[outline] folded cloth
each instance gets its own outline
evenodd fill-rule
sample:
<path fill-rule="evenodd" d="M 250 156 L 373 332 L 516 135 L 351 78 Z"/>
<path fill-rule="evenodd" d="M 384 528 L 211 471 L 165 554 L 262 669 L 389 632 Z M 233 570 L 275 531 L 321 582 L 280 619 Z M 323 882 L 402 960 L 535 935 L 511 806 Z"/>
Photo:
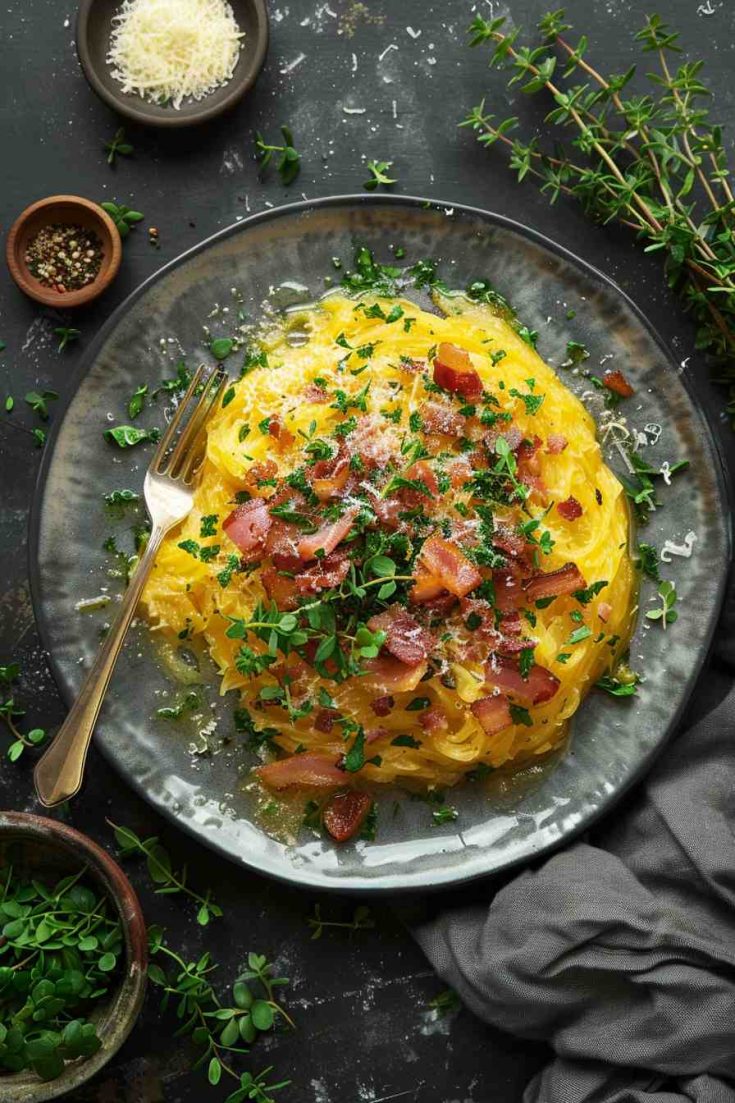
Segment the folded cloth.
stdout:
<path fill-rule="evenodd" d="M 688 714 L 702 717 L 663 752 L 647 784 L 622 812 L 614 812 L 595 836 L 595 846 L 581 842 L 554 856 L 536 870 L 523 873 L 492 897 L 492 886 L 485 889 L 485 902 L 442 912 L 414 927 L 415 936 L 435 968 L 479 1017 L 518 1036 L 548 1041 L 557 1056 L 527 1087 L 522 1103 L 735 1103 L 735 700 L 732 635 L 729 623 L 720 627 L 722 646 Z"/>

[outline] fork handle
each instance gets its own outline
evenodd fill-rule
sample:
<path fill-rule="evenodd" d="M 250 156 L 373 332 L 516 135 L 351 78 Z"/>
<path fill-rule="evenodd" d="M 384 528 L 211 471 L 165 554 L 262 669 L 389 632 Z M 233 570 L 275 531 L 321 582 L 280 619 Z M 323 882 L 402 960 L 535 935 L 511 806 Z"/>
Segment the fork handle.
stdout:
<path fill-rule="evenodd" d="M 45 807 L 52 807 L 76 795 L 81 787 L 87 753 L 99 712 L 123 643 L 157 552 L 167 529 L 156 525 L 152 530 L 147 546 L 133 574 L 115 618 L 83 683 L 77 698 L 51 744 L 37 763 L 34 772 L 34 783 L 38 798 Z"/>

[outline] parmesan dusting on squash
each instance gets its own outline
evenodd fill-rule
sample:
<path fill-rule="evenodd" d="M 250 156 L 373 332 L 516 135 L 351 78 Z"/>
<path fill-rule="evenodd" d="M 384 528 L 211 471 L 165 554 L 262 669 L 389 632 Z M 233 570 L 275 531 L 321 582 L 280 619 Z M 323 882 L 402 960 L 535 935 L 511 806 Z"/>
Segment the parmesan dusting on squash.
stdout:
<path fill-rule="evenodd" d="M 152 102 L 165 102 L 178 109 L 186 97 L 200 100 L 232 78 L 244 34 L 239 29 L 230 4 L 223 0 L 125 0 L 115 15 L 107 60 L 114 78 L 121 83 L 124 93 L 135 93 Z"/>

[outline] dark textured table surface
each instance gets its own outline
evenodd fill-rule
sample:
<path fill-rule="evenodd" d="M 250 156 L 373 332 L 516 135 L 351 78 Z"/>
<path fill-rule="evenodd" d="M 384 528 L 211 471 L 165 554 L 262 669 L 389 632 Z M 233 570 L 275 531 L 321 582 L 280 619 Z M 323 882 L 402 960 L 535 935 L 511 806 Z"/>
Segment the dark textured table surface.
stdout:
<path fill-rule="evenodd" d="M 473 14 L 511 14 L 517 24 L 532 24 L 546 8 L 542 0 L 516 0 L 509 6 L 485 0 L 278 0 L 270 5 L 272 37 L 267 63 L 255 90 L 233 113 L 202 130 L 165 134 L 128 127 L 135 154 L 108 168 L 102 146 L 120 123 L 91 93 L 78 68 L 73 43 L 74 4 L 69 0 L 5 0 L 0 15 L 3 49 L 0 108 L 1 224 L 4 233 L 22 207 L 43 195 L 66 192 L 125 203 L 144 212 L 147 220 L 125 243 L 121 275 L 100 303 L 74 316 L 82 338 L 58 354 L 52 328 L 71 320 L 28 302 L 0 270 L 0 396 L 15 395 L 15 409 L 0 420 L 2 595 L 0 599 L 0 661 L 20 660 L 24 672 L 16 694 L 33 724 L 53 729 L 64 714 L 36 635 L 28 591 L 26 523 L 39 457 L 30 429 L 37 423 L 21 397 L 30 389 L 66 392 L 79 355 L 112 308 L 160 265 L 208 235 L 252 212 L 305 197 L 360 191 L 368 158 L 393 160 L 398 191 L 491 208 L 541 229 L 607 272 L 629 292 L 692 373 L 702 373 L 688 321 L 668 297 L 657 260 L 644 257 L 626 234 L 591 228 L 576 207 L 550 207 L 531 187 L 517 187 L 498 154 L 484 152 L 456 122 L 485 94 L 500 114 L 514 113 L 501 76 L 487 70 L 484 56 L 466 49 L 464 31 Z M 188 861 L 193 883 L 212 886 L 226 917 L 204 933 L 177 898 L 153 897 L 141 865 L 127 867 L 151 921 L 167 924 L 170 942 L 192 956 L 211 947 L 223 982 L 234 978 L 251 948 L 271 956 L 291 981 L 288 1003 L 298 1030 L 261 1041 L 252 1056 L 254 1069 L 271 1063 L 294 1084 L 281 1095 L 285 1103 L 373 1103 L 396 1099 L 426 1103 L 516 1103 L 545 1050 L 490 1031 L 464 1011 L 437 1019 L 426 1006 L 443 988 L 387 905 L 374 908 L 375 929 L 352 934 L 339 928 L 313 942 L 306 922 L 316 899 L 233 868 L 157 818 L 92 750 L 87 787 L 68 815 L 72 823 L 110 848 L 106 815 L 146 833 L 160 833 L 177 861 Z M 130 1040 L 105 1072 L 74 1099 L 102 1103 L 187 1103 L 224 1099 L 226 1091 L 207 1087 L 185 1042 L 173 1039 L 174 1020 L 159 1013 L 154 991 Z M 665 15 L 679 29 L 689 56 L 706 58 L 716 117 L 727 124 L 735 108 L 735 7 L 727 0 L 667 0 Z M 649 8 L 645 0 L 574 0 L 567 8 L 604 67 L 621 71 L 630 63 L 632 34 Z M 289 190 L 273 174 L 261 180 L 252 154 L 255 129 L 274 135 L 280 122 L 290 123 L 303 156 L 302 174 Z M 14 765 L 0 759 L 0 807 L 35 811 L 29 760 Z M 322 900 L 324 916 L 349 919 L 355 901 Z M 699 392 L 717 420 L 717 401 L 704 383 Z M 150 247 L 146 227 L 160 230 L 160 250 Z M 473 892 L 489 896 L 493 886 L 478 886 Z M 523 112 L 535 119 L 535 105 L 523 104 Z"/>

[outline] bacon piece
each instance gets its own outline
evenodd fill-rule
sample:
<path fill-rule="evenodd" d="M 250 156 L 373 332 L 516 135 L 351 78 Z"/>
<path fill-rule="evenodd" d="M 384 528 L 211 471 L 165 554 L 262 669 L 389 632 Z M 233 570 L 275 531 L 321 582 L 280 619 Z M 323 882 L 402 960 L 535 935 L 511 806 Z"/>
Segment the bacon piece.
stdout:
<path fill-rule="evenodd" d="M 279 447 L 285 448 L 294 442 L 295 436 L 286 428 L 278 415 L 274 415 L 270 420 L 268 426 L 268 431 L 269 435 L 278 441 Z"/>
<path fill-rule="evenodd" d="M 441 587 L 458 597 L 462 597 L 482 582 L 482 575 L 456 544 L 435 533 L 427 539 L 419 554 L 420 569 L 425 571 L 437 581 Z"/>
<path fill-rule="evenodd" d="M 519 464 L 524 465 L 530 474 L 540 475 L 540 462 L 538 454 L 542 441 L 538 436 L 534 436 L 533 440 L 525 439 L 521 441 L 516 451 Z"/>
<path fill-rule="evenodd" d="M 484 639 L 490 639 L 497 640 L 499 635 L 495 627 L 495 618 L 494 611 L 487 601 L 481 599 L 464 597 L 460 602 L 460 608 L 462 616 L 465 622 L 471 618 L 475 627 L 470 629 L 474 634 Z M 478 617 L 480 623 L 476 623 Z"/>
<path fill-rule="evenodd" d="M 575 564 L 568 563 L 553 572 L 541 573 L 534 576 L 524 584 L 526 595 L 530 601 L 535 601 L 549 597 L 555 597 L 570 594 L 577 590 L 586 588 L 586 581 Z"/>
<path fill-rule="evenodd" d="M 439 597 L 443 592 L 443 587 L 440 582 L 426 571 L 419 569 L 415 575 L 415 582 L 410 591 L 409 596 L 410 600 L 415 603 L 428 603 Z"/>
<path fill-rule="evenodd" d="M 448 725 L 448 720 L 442 708 L 436 707 L 421 712 L 419 719 L 421 725 L 424 730 L 430 733 L 446 729 Z"/>
<path fill-rule="evenodd" d="M 579 518 L 583 513 L 583 509 L 581 505 L 575 497 L 572 496 L 557 504 L 557 512 L 566 520 L 572 522 Z"/>
<path fill-rule="evenodd" d="M 262 498 L 255 498 L 238 506 L 223 522 L 222 529 L 241 551 L 246 562 L 257 560 L 264 551 L 266 541 L 272 522 L 267 503 Z"/>
<path fill-rule="evenodd" d="M 495 655 L 486 663 L 485 672 L 487 684 L 495 687 L 525 702 L 535 705 L 543 703 L 551 699 L 558 690 L 561 681 L 546 668 L 539 665 L 532 666 L 526 680 L 522 677 L 517 659 Z"/>
<path fill-rule="evenodd" d="M 515 426 L 510 426 L 501 433 L 493 432 L 486 437 L 486 446 L 491 452 L 495 451 L 497 442 L 501 437 L 508 445 L 511 451 L 516 452 L 523 440 L 523 435 L 519 428 Z"/>
<path fill-rule="evenodd" d="M 379 656 L 365 662 L 366 673 L 365 678 L 366 683 L 377 690 L 382 690 L 386 695 L 395 693 L 413 691 L 419 683 L 428 669 L 428 664 L 423 662 L 413 666 L 409 666 L 393 656 Z"/>
<path fill-rule="evenodd" d="M 441 433 L 451 436 L 460 437 L 465 433 L 466 419 L 449 405 L 438 401 L 429 401 L 422 405 L 419 412 L 423 423 L 424 431 L 430 433 Z"/>
<path fill-rule="evenodd" d="M 277 789 L 296 787 L 335 788 L 345 784 L 346 780 L 345 772 L 339 769 L 333 756 L 323 753 L 308 752 L 288 757 L 255 769 L 255 772 L 263 783 L 270 788 Z"/>
<path fill-rule="evenodd" d="M 396 498 L 382 499 L 370 500 L 370 506 L 374 512 L 381 527 L 386 527 L 395 530 L 400 526 L 401 522 L 398 514 L 402 512 L 405 507 L 403 503 L 400 499 Z"/>
<path fill-rule="evenodd" d="M 369 469 L 385 468 L 388 464 L 399 452 L 399 437 L 394 429 L 386 425 L 385 421 L 369 415 L 362 418 L 350 437 L 351 451 L 359 455 L 365 467 Z"/>
<path fill-rule="evenodd" d="M 607 623 L 613 611 L 613 607 L 608 603 L 603 601 L 598 603 L 597 608 L 597 614 L 599 618 L 603 623 Z"/>
<path fill-rule="evenodd" d="M 339 716 L 339 712 L 334 709 L 320 709 L 314 718 L 313 725 L 315 729 L 326 734 L 331 733 L 334 725 Z"/>
<path fill-rule="evenodd" d="M 547 454 L 560 454 L 567 448 L 568 444 L 567 438 L 560 434 L 552 434 L 547 438 L 546 447 Z"/>
<path fill-rule="evenodd" d="M 296 526 L 276 518 L 272 520 L 272 524 L 265 543 L 265 552 L 270 556 L 274 566 L 279 570 L 288 571 L 295 571 L 301 569 L 302 562 L 297 549 L 300 536 L 300 531 Z"/>
<path fill-rule="evenodd" d="M 461 488 L 473 476 L 473 468 L 466 456 L 459 456 L 446 463 L 446 471 L 450 479 L 451 485 L 453 489 Z"/>
<path fill-rule="evenodd" d="M 254 463 L 243 475 L 243 483 L 245 488 L 253 493 L 263 495 L 263 488 L 260 484 L 275 477 L 278 471 L 278 465 L 272 460 L 266 460 L 266 461 Z M 270 489 L 266 489 L 266 496 L 270 493 Z"/>
<path fill-rule="evenodd" d="M 440 592 L 438 595 L 425 601 L 421 602 L 421 607 L 424 612 L 428 614 L 430 623 L 437 619 L 441 619 L 445 618 L 456 604 L 457 600 L 455 595 L 444 592 Z"/>
<path fill-rule="evenodd" d="M 529 557 L 530 549 L 527 541 L 521 534 L 506 526 L 501 526 L 492 534 L 492 544 L 497 549 L 516 560 L 525 571 L 530 571 L 530 561 Z"/>
<path fill-rule="evenodd" d="M 436 476 L 430 465 L 424 460 L 419 460 L 410 466 L 406 473 L 406 477 L 414 481 L 422 483 L 429 492 L 430 495 L 437 495 L 439 489 Z"/>
<path fill-rule="evenodd" d="M 355 518 L 360 510 L 360 506 L 354 505 L 349 507 L 337 521 L 328 523 L 320 527 L 315 533 L 303 536 L 298 543 L 298 554 L 302 560 L 307 561 L 315 557 L 317 551 L 322 550 L 327 557 L 347 535 Z"/>
<path fill-rule="evenodd" d="M 314 467 L 312 473 L 312 489 L 320 501 L 326 501 L 338 497 L 344 489 L 350 473 L 348 455 L 336 456 L 333 461 L 319 461 Z"/>
<path fill-rule="evenodd" d="M 435 642 L 431 633 L 420 625 L 412 615 L 400 604 L 394 603 L 381 613 L 370 618 L 366 625 L 372 632 L 383 631 L 386 635 L 383 647 L 401 661 L 410 666 L 414 666 L 426 660 L 431 652 Z"/>
<path fill-rule="evenodd" d="M 374 698 L 371 702 L 370 706 L 375 715 L 380 717 L 384 717 L 390 714 L 395 704 L 394 698 L 389 695 L 385 695 Z"/>
<path fill-rule="evenodd" d="M 322 810 L 322 817 L 325 829 L 336 842 L 344 842 L 350 839 L 358 832 L 365 820 L 373 802 L 367 793 L 352 790 L 334 794 L 329 799 Z"/>
<path fill-rule="evenodd" d="M 495 592 L 496 605 L 501 612 L 515 612 L 523 602 L 523 592 L 521 583 L 512 570 L 505 569 L 494 569 L 492 574 Z"/>
<path fill-rule="evenodd" d="M 295 580 L 283 575 L 274 567 L 265 567 L 260 572 L 260 579 L 269 599 L 275 603 L 279 610 L 294 610 L 298 604 L 298 592 Z"/>
<path fill-rule="evenodd" d="M 470 710 L 478 721 L 487 735 L 493 735 L 510 726 L 513 723 L 508 699 L 504 694 L 500 693 L 482 698 L 471 704 Z"/>
<path fill-rule="evenodd" d="M 611 370 L 605 372 L 602 378 L 603 385 L 609 390 L 624 398 L 630 397 L 635 393 L 634 389 L 620 370 Z"/>
<path fill-rule="evenodd" d="M 320 404 L 324 403 L 328 400 L 329 396 L 324 389 L 314 382 L 310 382 L 305 389 L 303 395 L 304 400 L 309 403 Z"/>
<path fill-rule="evenodd" d="M 295 580 L 297 589 L 302 593 L 317 593 L 325 589 L 330 589 L 340 585 L 349 572 L 350 560 L 345 550 L 337 550 L 317 561 L 304 570 L 300 570 Z"/>
<path fill-rule="evenodd" d="M 450 392 L 458 394 L 467 399 L 479 398 L 482 393 L 482 381 L 473 366 L 469 354 L 464 350 L 448 342 L 441 342 L 438 347 L 433 367 L 433 380 L 440 387 Z"/>
<path fill-rule="evenodd" d="M 520 612 L 517 609 L 501 614 L 499 626 L 505 637 L 513 636 L 517 637 L 521 635 L 523 628 Z"/>

